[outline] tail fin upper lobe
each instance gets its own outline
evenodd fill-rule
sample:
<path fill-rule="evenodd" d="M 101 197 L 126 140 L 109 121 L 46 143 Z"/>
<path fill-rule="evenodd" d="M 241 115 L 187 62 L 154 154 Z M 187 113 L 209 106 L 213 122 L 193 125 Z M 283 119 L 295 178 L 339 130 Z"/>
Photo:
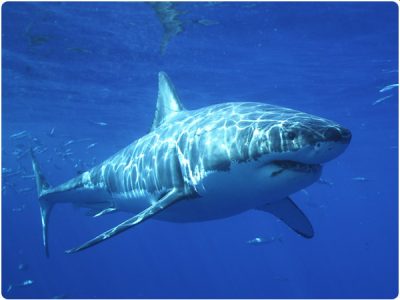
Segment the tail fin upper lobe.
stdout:
<path fill-rule="evenodd" d="M 43 196 L 50 187 L 46 180 L 42 174 L 35 155 L 31 148 L 31 153 L 33 169 L 35 175 L 38 195 L 41 215 L 43 243 L 45 248 L 46 256 L 49 257 L 48 240 L 47 235 L 48 237 L 48 226 L 47 226 L 50 213 L 54 204 L 43 198 Z"/>

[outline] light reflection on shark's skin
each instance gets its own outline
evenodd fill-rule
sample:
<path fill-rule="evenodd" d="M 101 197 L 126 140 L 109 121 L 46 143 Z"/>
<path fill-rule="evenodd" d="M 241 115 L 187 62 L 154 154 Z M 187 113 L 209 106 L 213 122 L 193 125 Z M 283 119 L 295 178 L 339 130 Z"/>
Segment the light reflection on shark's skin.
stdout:
<path fill-rule="evenodd" d="M 242 102 L 219 104 L 192 111 L 185 110 L 180 102 L 172 85 L 165 73 L 159 74 L 159 95 L 155 119 L 150 132 L 99 165 L 59 186 L 52 188 L 46 183 L 34 158 L 34 169 L 37 175 L 37 181 L 42 212 L 43 233 L 46 247 L 46 228 L 48 213 L 55 202 L 72 202 L 76 205 L 98 210 L 97 215 L 123 210 L 138 213 L 134 217 L 70 252 L 75 252 L 91 246 L 131 227 L 154 215 L 172 221 L 198 221 L 226 217 L 255 207 L 274 214 L 303 236 L 312 237 L 313 231 L 307 218 L 287 196 L 318 180 L 321 172 L 321 164 L 334 159 L 345 150 L 351 139 L 350 131 L 331 121 L 294 110 L 260 103 Z M 252 199 L 243 199 L 243 194 L 247 194 Z"/>
<path fill-rule="evenodd" d="M 325 120 L 314 119 L 310 121 L 310 115 L 264 104 L 254 103 L 225 103 L 191 112 L 187 114 L 183 113 L 170 119 L 168 123 L 138 140 L 98 166 L 83 174 L 80 183 L 87 188 L 107 189 L 110 193 L 127 198 L 134 198 L 146 196 L 150 194 L 160 194 L 174 186 L 179 186 L 189 191 L 196 191 L 198 183 L 211 172 L 228 170 L 233 162 L 239 163 L 257 159 L 266 154 L 273 156 L 274 153 L 295 152 L 302 148 L 303 144 L 311 142 L 278 138 L 290 131 L 290 127 L 299 126 L 316 134 L 308 137 L 316 144 L 319 138 L 324 139 L 323 135 L 311 127 L 319 124 L 340 129 L 335 123 L 329 123 Z M 266 135 L 264 139 L 257 138 L 262 134 Z M 177 132 L 176 127 L 182 129 Z"/>

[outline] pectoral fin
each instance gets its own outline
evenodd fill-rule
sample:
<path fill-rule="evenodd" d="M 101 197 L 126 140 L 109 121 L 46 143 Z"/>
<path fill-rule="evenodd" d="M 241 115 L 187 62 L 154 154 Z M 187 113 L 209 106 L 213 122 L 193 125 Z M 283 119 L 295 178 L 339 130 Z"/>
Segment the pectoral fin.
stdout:
<path fill-rule="evenodd" d="M 118 234 L 144 221 L 164 209 L 168 206 L 179 200 L 183 198 L 183 193 L 177 190 L 178 189 L 173 189 L 162 198 L 149 207 L 133 217 L 127 220 L 113 228 L 108 230 L 78 247 L 71 249 L 66 251 L 66 253 L 72 253 L 80 251 L 93 246 Z"/>
<path fill-rule="evenodd" d="M 287 225 L 295 231 L 304 237 L 308 238 L 312 238 L 314 234 L 313 228 L 309 220 L 305 215 L 289 197 L 287 197 L 282 200 L 272 203 L 266 205 L 258 209 L 260 210 L 268 212 L 272 214 L 283 221 Z"/>

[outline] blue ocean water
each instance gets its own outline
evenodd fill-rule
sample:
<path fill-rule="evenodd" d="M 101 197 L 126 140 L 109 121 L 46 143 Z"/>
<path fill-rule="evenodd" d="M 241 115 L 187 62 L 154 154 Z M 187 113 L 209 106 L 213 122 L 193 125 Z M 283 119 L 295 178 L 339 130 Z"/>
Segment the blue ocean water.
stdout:
<path fill-rule="evenodd" d="M 2 295 L 7 298 L 349 298 L 392 298 L 398 294 L 398 87 L 383 88 L 398 83 L 398 7 L 395 2 L 291 3 L 258 2 L 234 3 L 213 2 L 173 3 L 162 8 L 146 3 L 16 3 L 10 2 L 2 5 Z M 230 101 L 258 101 L 292 108 L 337 121 L 353 131 L 353 140 L 345 153 L 324 166 L 323 180 L 291 196 L 313 223 L 315 234 L 314 239 L 304 239 L 271 215 L 256 211 L 251 211 L 226 219 L 199 223 L 177 224 L 151 220 L 91 249 L 71 255 L 63 251 L 78 245 L 130 217 L 126 212 L 93 219 L 69 205 L 58 205 L 53 210 L 49 226 L 50 258 L 46 258 L 41 239 L 41 224 L 36 189 L 32 174 L 29 146 L 36 147 L 43 172 L 51 184 L 59 184 L 100 162 L 148 132 L 152 122 L 157 94 L 157 73 L 162 70 L 169 74 L 184 105 L 189 109 Z M 271 243 L 255 246 L 245 242 L 258 237 L 272 239 Z M 33 284 L 17 286 L 29 279 Z"/>

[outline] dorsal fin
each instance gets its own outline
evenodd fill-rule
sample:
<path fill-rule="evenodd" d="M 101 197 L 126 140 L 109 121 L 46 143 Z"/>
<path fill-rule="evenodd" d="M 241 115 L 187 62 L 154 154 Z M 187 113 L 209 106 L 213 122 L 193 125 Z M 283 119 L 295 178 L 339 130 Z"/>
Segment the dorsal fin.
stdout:
<path fill-rule="evenodd" d="M 158 96 L 156 110 L 154 119 L 152 124 L 151 131 L 158 127 L 163 123 L 167 116 L 174 113 L 184 110 L 184 108 L 181 103 L 176 93 L 173 85 L 166 73 L 162 72 L 159 72 L 159 79 Z"/>

